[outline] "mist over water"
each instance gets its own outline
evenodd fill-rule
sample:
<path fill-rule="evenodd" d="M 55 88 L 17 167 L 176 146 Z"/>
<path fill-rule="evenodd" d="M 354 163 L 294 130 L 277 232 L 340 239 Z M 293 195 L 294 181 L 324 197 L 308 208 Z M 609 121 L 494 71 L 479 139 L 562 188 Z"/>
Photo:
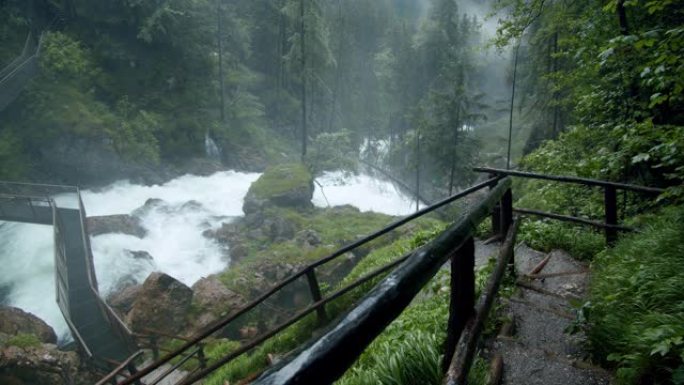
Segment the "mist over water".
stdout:
<path fill-rule="evenodd" d="M 127 284 L 140 283 L 153 271 L 162 271 L 190 286 L 201 278 L 221 271 L 230 265 L 225 252 L 218 243 L 201 235 L 205 230 L 212 229 L 243 215 L 242 203 L 250 186 L 261 174 L 226 171 L 205 177 L 185 175 L 163 185 L 145 186 L 121 181 L 96 191 L 84 190 L 82 194 L 88 217 L 97 216 L 134 213 L 141 218 L 141 222 L 148 234 L 142 238 L 121 234 L 107 234 L 91 237 L 92 247 L 100 292 L 105 297 L 114 290 Z M 32 225 L 0 222 L 0 259 L 4 274 L 0 274 L 0 287 L 8 287 L 9 294 L 5 304 L 21 308 L 38 316 L 53 327 L 62 341 L 70 339 L 68 329 L 55 301 L 54 276 L 53 231 L 51 226 Z M 313 203 L 319 207 L 351 204 L 363 211 L 372 211 L 395 215 L 405 215 L 414 211 L 415 203 L 390 183 L 365 174 L 353 175 L 337 172 L 329 172 L 318 178 Z M 138 258 L 130 251 L 146 251 L 154 259 Z M 139 211 L 148 199 L 162 200 Z"/>

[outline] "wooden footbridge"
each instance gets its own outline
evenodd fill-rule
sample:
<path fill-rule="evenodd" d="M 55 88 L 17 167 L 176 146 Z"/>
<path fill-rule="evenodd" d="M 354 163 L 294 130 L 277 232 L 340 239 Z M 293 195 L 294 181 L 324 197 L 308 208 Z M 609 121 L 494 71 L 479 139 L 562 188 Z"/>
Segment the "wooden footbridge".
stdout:
<path fill-rule="evenodd" d="M 135 352 L 136 346 L 129 330 L 99 295 L 89 238 L 85 226 L 86 215 L 78 187 L 24 184 L 0 182 L 0 220 L 4 221 L 53 226 L 54 232 L 54 247 L 56 294 L 57 303 L 82 354 L 102 369 L 110 370 Z"/>

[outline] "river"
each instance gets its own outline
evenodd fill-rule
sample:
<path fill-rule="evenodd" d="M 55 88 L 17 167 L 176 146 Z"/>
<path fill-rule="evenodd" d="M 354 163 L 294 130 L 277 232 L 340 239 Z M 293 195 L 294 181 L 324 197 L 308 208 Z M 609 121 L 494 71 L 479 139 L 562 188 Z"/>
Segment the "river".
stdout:
<path fill-rule="evenodd" d="M 81 191 L 88 216 L 130 214 L 150 199 L 160 199 L 165 202 L 140 215 L 147 235 L 143 238 L 120 234 L 105 234 L 91 238 L 95 265 L 101 294 L 105 296 L 125 281 L 141 283 L 152 271 L 163 271 L 190 286 L 202 277 L 222 271 L 230 264 L 219 244 L 201 235 L 205 230 L 219 227 L 223 223 L 243 215 L 242 204 L 250 185 L 261 174 L 226 171 L 204 177 L 188 175 L 177 178 L 162 185 L 144 186 L 121 181 L 100 189 Z M 3 266 L 0 278 L 0 294 L 4 292 L 4 304 L 21 308 L 38 316 L 51 325 L 62 341 L 71 337 L 55 301 L 52 227 L 47 226 L 0 222 L 0 262 Z M 350 204 L 364 211 L 372 211 L 398 216 L 412 213 L 414 202 L 390 183 L 366 174 L 355 175 L 341 172 L 328 172 L 317 179 L 313 201 L 314 205 L 321 207 Z M 154 259 L 137 258 L 129 251 L 147 251 Z"/>

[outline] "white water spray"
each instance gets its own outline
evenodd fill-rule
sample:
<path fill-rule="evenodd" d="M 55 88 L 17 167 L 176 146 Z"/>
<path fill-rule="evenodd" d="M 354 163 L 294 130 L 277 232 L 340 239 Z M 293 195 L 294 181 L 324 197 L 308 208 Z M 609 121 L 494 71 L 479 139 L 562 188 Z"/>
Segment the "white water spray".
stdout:
<path fill-rule="evenodd" d="M 219 272 L 228 267 L 230 262 L 220 245 L 202 235 L 203 231 L 215 228 L 235 217 L 243 215 L 242 204 L 251 183 L 258 178 L 259 174 L 228 171 L 204 177 L 186 175 L 162 185 L 144 186 L 122 181 L 96 191 L 84 190 L 82 194 L 88 216 L 131 214 L 149 199 L 159 199 L 164 201 L 137 212 L 148 234 L 143 239 L 123 234 L 107 234 L 91 237 L 95 265 L 101 295 L 106 296 L 113 290 L 126 283 L 141 283 L 152 271 L 163 271 L 190 286 L 202 277 Z M 62 340 L 68 339 L 68 330 L 55 301 L 54 280 L 53 229 L 49 226 L 30 225 L 0 222 L 0 262 L 4 268 L 0 278 L 0 287 L 9 287 L 9 305 L 18 307 L 35 314 L 53 327 Z M 374 211 L 394 215 L 404 215 L 412 212 L 412 198 L 403 195 L 391 183 L 375 179 L 367 175 L 347 175 L 341 172 L 331 172 L 318 179 L 332 205 L 352 204 L 364 211 Z M 317 207 L 328 207 L 320 188 L 316 187 L 313 202 Z M 137 258 L 129 251 L 147 251 L 154 259 Z"/>

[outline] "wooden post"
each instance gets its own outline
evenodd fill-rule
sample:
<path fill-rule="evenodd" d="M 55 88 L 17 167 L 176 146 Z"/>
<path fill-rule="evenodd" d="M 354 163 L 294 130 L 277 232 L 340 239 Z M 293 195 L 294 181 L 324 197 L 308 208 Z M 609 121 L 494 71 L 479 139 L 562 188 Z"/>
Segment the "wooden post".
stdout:
<path fill-rule="evenodd" d="M 151 347 L 153 355 L 153 357 L 155 361 L 159 360 L 160 357 L 158 345 L 158 340 L 156 335 L 152 335 L 150 338 Z"/>
<path fill-rule="evenodd" d="M 501 219 L 500 212 L 500 207 L 498 203 L 493 209 L 491 217 L 492 227 L 492 233 L 494 236 L 498 234 L 502 234 L 501 230 L 500 217 Z M 499 175 L 495 174 L 489 174 L 490 178 L 495 178 Z M 497 186 L 492 184 L 489 188 L 490 191 Z"/>
<path fill-rule="evenodd" d="M 137 373 L 137 369 L 133 362 L 131 362 L 127 365 L 127 369 L 130 374 L 133 375 L 136 373 Z M 134 382 L 135 385 L 142 385 L 142 384 L 139 379 Z"/>
<path fill-rule="evenodd" d="M 503 240 L 505 238 L 513 220 L 513 212 L 512 193 L 509 188 L 503 196 L 500 203 L 500 234 Z"/>
<path fill-rule="evenodd" d="M 507 234 L 513 222 L 513 203 L 512 190 L 508 189 L 502 198 L 501 203 L 501 209 L 500 214 L 501 226 L 500 235 L 501 233 L 502 243 L 506 238 Z M 515 276 L 515 264 L 514 255 L 512 255 L 509 264 L 511 274 Z"/>
<path fill-rule="evenodd" d="M 306 274 L 312 298 L 314 303 L 320 301 L 322 298 L 319 284 L 313 268 L 307 270 Z M 320 306 L 317 310 L 318 319 L 319 323 L 323 323 L 327 321 L 328 317 L 324 306 Z"/>
<path fill-rule="evenodd" d="M 204 344 L 198 344 L 199 349 L 197 355 L 197 356 L 199 363 L 201 369 L 205 369 L 207 366 L 207 361 L 204 352 Z"/>
<path fill-rule="evenodd" d="M 605 186 L 604 191 L 605 214 L 605 218 L 606 224 L 611 225 L 617 225 L 618 214 L 617 211 L 617 197 L 616 188 L 613 186 Z M 613 228 L 606 228 L 605 231 L 606 242 L 608 246 L 612 246 L 616 243 L 617 239 L 617 230 Z"/>
<path fill-rule="evenodd" d="M 447 328 L 447 336 L 445 344 L 445 353 L 443 357 L 442 364 L 443 371 L 445 374 L 449 367 L 451 358 L 454 354 L 460 336 L 467 322 L 474 313 L 475 299 L 475 275 L 474 271 L 475 263 L 475 251 L 474 238 L 470 237 L 459 249 L 454 252 L 451 258 L 451 290 L 449 310 L 449 318 Z"/>

